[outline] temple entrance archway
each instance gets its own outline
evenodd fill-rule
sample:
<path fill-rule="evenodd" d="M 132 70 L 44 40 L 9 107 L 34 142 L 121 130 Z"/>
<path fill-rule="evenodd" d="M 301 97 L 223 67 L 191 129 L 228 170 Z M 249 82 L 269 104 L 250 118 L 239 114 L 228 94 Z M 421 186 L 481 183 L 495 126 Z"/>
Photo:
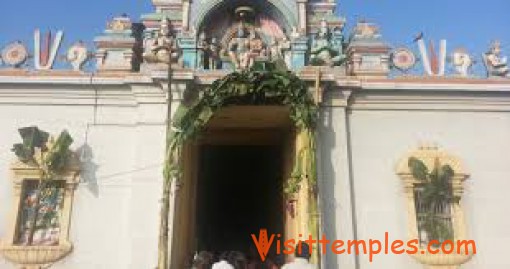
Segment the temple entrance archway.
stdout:
<path fill-rule="evenodd" d="M 214 82 L 206 88 L 194 99 L 183 100 L 175 112 L 171 129 L 169 129 L 165 168 L 164 195 L 168 189 L 169 183 L 173 185 L 170 213 L 170 243 L 168 253 L 171 257 L 171 268 L 180 269 L 185 268 L 190 264 L 202 238 L 198 238 L 197 215 L 198 187 L 201 183 L 200 178 L 204 173 L 200 162 L 201 150 L 206 145 L 236 145 L 245 147 L 251 145 L 273 145 L 280 150 L 281 161 L 277 170 L 282 171 L 279 176 L 267 165 L 263 165 L 268 172 L 258 176 L 276 175 L 282 179 L 273 180 L 275 185 L 269 185 L 279 189 L 279 196 L 286 198 L 283 204 L 274 206 L 283 211 L 283 236 L 278 237 L 283 241 L 290 239 L 299 240 L 305 235 L 318 236 L 317 191 L 316 185 L 315 128 L 317 117 L 317 106 L 306 84 L 296 76 L 288 71 L 273 68 L 269 70 L 259 71 L 255 69 L 241 72 L 234 72 Z M 161 218 L 163 237 L 166 218 Z M 220 157 L 226 151 L 218 150 L 215 156 Z M 318 263 L 318 257 L 313 256 L 312 260 Z M 162 217 L 167 212 L 162 206 Z M 268 210 L 264 211 L 262 206 L 261 212 L 279 212 Z M 241 237 L 235 236 L 231 239 L 235 241 Z M 282 199 L 275 197 L 276 204 Z"/>
<path fill-rule="evenodd" d="M 260 229 L 267 229 L 269 233 L 281 233 L 281 239 L 296 238 L 298 234 L 307 230 L 308 216 L 305 211 L 298 210 L 307 210 L 304 205 L 300 206 L 289 200 L 283 190 L 285 182 L 290 176 L 294 160 L 295 139 L 296 135 L 293 125 L 289 118 L 288 108 L 284 106 L 229 106 L 217 112 L 204 131 L 194 142 L 187 144 L 183 153 L 183 178 L 186 183 L 181 186 L 175 205 L 171 268 L 188 268 L 195 253 L 202 250 L 207 250 L 216 253 L 227 250 L 236 250 L 248 253 L 250 247 L 254 246 L 250 233 L 258 234 Z"/>

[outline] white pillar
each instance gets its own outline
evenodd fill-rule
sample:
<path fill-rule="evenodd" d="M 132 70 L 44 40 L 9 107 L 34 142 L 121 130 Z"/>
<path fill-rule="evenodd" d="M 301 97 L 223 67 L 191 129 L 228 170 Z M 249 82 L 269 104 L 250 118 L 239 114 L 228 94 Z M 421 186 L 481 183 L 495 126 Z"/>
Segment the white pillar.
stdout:
<path fill-rule="evenodd" d="M 353 207 L 353 199 L 351 191 L 351 179 L 348 128 L 346 108 L 347 99 L 333 100 L 330 98 L 324 100 L 331 104 L 323 104 L 321 111 L 321 118 L 318 126 L 319 138 L 318 144 L 319 182 L 319 191 L 322 217 L 321 222 L 321 232 L 326 235 L 328 240 L 342 240 L 345 242 L 356 239 L 354 223 L 355 217 Z M 341 255 L 334 254 L 331 249 L 332 241 L 328 246 L 327 254 L 322 257 L 322 268 L 331 268 L 356 269 L 356 258 L 354 253 L 350 254 L 345 253 Z"/>

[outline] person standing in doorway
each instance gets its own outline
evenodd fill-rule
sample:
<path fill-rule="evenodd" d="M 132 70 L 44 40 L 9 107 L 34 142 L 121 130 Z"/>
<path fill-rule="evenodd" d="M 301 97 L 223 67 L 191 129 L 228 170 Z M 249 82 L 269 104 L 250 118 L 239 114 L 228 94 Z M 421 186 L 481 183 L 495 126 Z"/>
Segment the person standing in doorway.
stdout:
<path fill-rule="evenodd" d="M 211 269 L 235 269 L 233 265 L 228 262 L 230 254 L 229 252 L 224 252 L 220 257 L 218 262 L 217 262 L 213 264 Z"/>
<path fill-rule="evenodd" d="M 309 260 L 311 256 L 310 252 L 310 248 L 308 244 L 304 242 L 299 242 L 297 247 L 296 245 L 295 257 L 294 261 L 286 264 L 281 268 L 284 269 L 316 269 L 317 267 L 309 262 Z M 298 246 L 301 245 L 301 248 Z"/>

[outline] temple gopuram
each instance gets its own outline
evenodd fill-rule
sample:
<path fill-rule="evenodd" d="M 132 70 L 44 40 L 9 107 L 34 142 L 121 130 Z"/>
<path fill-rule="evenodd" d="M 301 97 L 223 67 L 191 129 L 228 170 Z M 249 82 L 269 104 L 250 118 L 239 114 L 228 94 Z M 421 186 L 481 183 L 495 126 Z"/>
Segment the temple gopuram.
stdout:
<path fill-rule="evenodd" d="M 503 155 L 510 150 L 510 72 L 504 44 L 494 39 L 484 53 L 474 54 L 463 48 L 450 48 L 446 40 L 434 43 L 422 32 L 404 46 L 390 46 L 376 22 L 365 20 L 349 22 L 337 14 L 336 0 L 152 0 L 154 11 L 135 19 L 124 14 L 113 17 L 91 42 L 77 41 L 64 48 L 64 31 L 47 32 L 33 31 L 33 45 L 14 40 L 0 48 L 0 269 L 176 269 L 209 268 L 196 265 L 208 256 L 212 263 L 233 254 L 253 262 L 263 258 L 265 269 L 294 261 L 299 241 L 306 241 L 311 247 L 310 263 L 320 269 L 509 269 L 510 261 L 506 256 L 510 239 L 509 207 L 510 164 Z"/>

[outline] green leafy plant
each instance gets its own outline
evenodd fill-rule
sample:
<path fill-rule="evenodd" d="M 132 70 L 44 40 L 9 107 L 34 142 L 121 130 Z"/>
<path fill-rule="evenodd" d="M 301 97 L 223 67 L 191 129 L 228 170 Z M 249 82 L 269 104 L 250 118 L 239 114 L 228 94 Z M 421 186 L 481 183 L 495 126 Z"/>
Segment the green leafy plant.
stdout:
<path fill-rule="evenodd" d="M 418 180 L 423 188 L 420 197 L 421 202 L 425 210 L 425 218 L 422 224 L 421 228 L 425 230 L 430 240 L 434 239 L 440 242 L 449 239 L 453 239 L 453 231 L 450 225 L 445 224 L 442 220 L 442 217 L 436 209 L 441 205 L 454 203 L 458 203 L 460 198 L 453 195 L 452 186 L 452 179 L 455 173 L 450 165 L 441 165 L 438 159 L 435 160 L 433 169 L 430 171 L 423 161 L 412 156 L 408 161 L 408 165 L 414 178 Z"/>

